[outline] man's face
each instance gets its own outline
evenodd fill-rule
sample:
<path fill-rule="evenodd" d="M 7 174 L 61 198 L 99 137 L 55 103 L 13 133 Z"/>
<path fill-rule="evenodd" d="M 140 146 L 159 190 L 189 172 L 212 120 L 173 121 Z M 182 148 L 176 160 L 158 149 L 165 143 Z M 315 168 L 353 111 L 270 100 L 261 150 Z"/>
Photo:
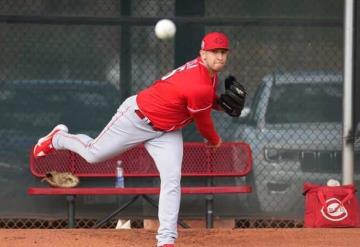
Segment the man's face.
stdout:
<path fill-rule="evenodd" d="M 215 49 L 213 50 L 206 51 L 202 50 L 201 49 L 200 54 L 203 61 L 207 67 L 211 72 L 218 72 L 222 70 L 225 65 L 227 61 L 228 54 L 228 50 L 224 49 Z"/>

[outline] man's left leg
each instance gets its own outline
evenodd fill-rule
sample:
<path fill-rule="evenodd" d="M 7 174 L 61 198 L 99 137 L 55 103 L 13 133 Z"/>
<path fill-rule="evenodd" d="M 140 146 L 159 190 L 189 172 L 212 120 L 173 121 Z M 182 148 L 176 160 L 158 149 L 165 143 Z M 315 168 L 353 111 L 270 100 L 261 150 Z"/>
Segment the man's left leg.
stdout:
<path fill-rule="evenodd" d="M 159 246 L 166 244 L 170 244 L 174 243 L 177 236 L 177 224 L 180 205 L 181 190 L 180 186 L 181 174 L 181 167 L 183 156 L 183 143 L 181 131 L 175 131 L 173 132 L 166 132 L 161 136 L 145 143 L 145 147 L 155 161 L 158 170 L 160 174 L 161 184 L 159 202 L 159 208 L 158 215 L 160 224 L 157 235 L 158 245 Z"/>

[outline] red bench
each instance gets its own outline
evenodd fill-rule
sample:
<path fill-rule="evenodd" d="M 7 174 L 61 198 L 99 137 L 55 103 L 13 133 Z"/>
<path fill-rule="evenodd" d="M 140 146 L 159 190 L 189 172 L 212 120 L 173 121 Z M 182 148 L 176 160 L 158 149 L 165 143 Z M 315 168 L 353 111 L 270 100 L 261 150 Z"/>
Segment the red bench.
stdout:
<path fill-rule="evenodd" d="M 250 185 L 233 185 L 222 186 L 214 185 L 212 181 L 213 177 L 240 177 L 245 176 L 251 171 L 252 165 L 252 153 L 249 145 L 242 142 L 229 142 L 223 143 L 221 147 L 214 151 L 202 143 L 197 143 L 189 142 L 184 144 L 184 154 L 182 168 L 182 176 L 191 177 L 207 177 L 207 184 L 203 186 L 188 186 L 181 189 L 182 195 L 191 194 L 206 194 L 206 220 L 208 229 L 213 227 L 213 194 L 242 193 L 250 193 L 252 189 Z M 115 171 L 116 161 L 120 159 L 123 163 L 125 177 L 160 177 L 152 159 L 142 144 L 112 159 L 94 164 L 89 164 L 82 158 L 73 152 L 67 151 L 58 151 L 44 157 L 36 159 L 30 153 L 30 169 L 32 174 L 37 177 L 42 178 L 47 172 L 52 171 L 64 172 L 70 171 L 80 177 L 115 177 Z M 154 206 L 158 204 L 148 196 L 151 195 L 157 195 L 160 191 L 159 187 L 127 187 L 123 188 L 109 187 L 81 187 L 81 181 L 80 186 L 75 188 L 54 188 L 44 185 L 41 187 L 31 187 L 27 190 L 29 195 L 51 195 L 66 196 L 68 203 L 68 224 L 69 228 L 73 228 L 75 224 L 75 197 L 82 195 L 135 195 L 132 199 L 103 220 L 97 223 L 96 227 L 100 226 L 131 204 L 139 197 L 143 197 Z M 181 225 L 186 227 L 186 223 Z"/>

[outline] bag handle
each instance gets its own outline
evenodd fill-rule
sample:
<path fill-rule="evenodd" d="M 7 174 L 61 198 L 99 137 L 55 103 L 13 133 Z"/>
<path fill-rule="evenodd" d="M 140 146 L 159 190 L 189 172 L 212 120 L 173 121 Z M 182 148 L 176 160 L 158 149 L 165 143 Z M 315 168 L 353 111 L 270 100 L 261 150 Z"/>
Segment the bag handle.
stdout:
<path fill-rule="evenodd" d="M 346 189 L 344 190 L 348 191 L 348 195 L 342 200 L 342 204 L 343 204 L 350 200 L 354 197 L 354 191 L 350 189 Z"/>
<path fill-rule="evenodd" d="M 342 190 L 347 192 L 347 194 L 340 203 L 334 210 L 336 211 L 340 206 L 343 206 L 343 204 L 352 199 L 354 195 L 354 191 L 351 189 L 342 189 Z M 325 197 L 323 189 L 319 189 L 317 194 L 320 201 L 323 207 L 327 206 L 326 205 Z"/>

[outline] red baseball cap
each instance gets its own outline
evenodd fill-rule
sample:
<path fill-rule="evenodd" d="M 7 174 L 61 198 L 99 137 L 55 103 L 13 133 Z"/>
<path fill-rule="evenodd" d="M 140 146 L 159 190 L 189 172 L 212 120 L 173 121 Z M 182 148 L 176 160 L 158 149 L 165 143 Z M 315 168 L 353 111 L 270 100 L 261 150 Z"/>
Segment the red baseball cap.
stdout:
<path fill-rule="evenodd" d="M 207 34 L 206 34 L 203 39 L 201 45 L 201 49 L 207 51 L 207 50 L 222 49 L 229 49 L 229 40 L 227 36 L 223 33 L 217 32 L 212 32 Z"/>

